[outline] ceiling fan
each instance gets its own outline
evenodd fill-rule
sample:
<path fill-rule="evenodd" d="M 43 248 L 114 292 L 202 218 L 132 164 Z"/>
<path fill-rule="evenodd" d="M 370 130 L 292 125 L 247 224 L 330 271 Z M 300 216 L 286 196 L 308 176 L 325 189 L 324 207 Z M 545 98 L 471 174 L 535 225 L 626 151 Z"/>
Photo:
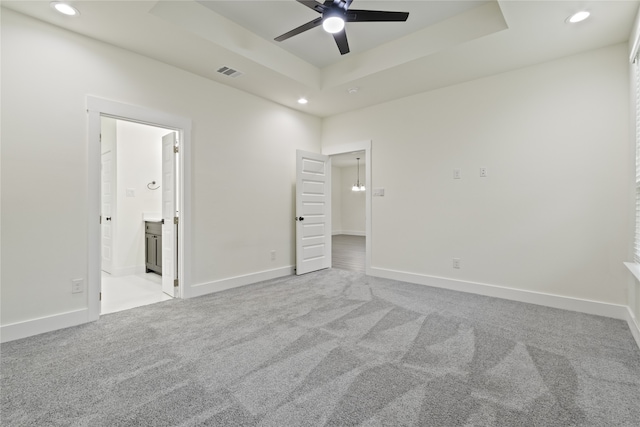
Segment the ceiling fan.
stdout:
<path fill-rule="evenodd" d="M 332 34 L 342 56 L 350 51 L 345 30 L 345 22 L 391 22 L 406 21 L 409 15 L 409 12 L 400 12 L 369 10 L 364 10 L 348 9 L 353 0 L 325 0 L 323 4 L 314 0 L 295 0 L 305 6 L 321 14 L 322 16 L 313 20 L 275 38 L 274 40 L 279 42 L 321 25 L 328 32 Z"/>

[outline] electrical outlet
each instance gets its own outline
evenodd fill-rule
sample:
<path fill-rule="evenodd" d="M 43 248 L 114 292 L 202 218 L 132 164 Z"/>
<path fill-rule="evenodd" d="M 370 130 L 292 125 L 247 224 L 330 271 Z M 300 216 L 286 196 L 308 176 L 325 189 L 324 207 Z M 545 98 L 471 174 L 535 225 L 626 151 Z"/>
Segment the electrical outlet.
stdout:
<path fill-rule="evenodd" d="M 461 179 L 461 170 L 459 168 L 455 168 L 453 172 L 453 178 L 456 179 Z"/>
<path fill-rule="evenodd" d="M 276 252 L 277 251 L 273 250 L 270 252 L 271 260 L 274 261 L 276 260 Z"/>
<path fill-rule="evenodd" d="M 82 293 L 84 289 L 84 283 L 83 279 L 73 279 L 71 280 L 72 284 L 72 293 Z"/>
<path fill-rule="evenodd" d="M 126 197 L 135 197 L 135 188 L 126 188 Z"/>
<path fill-rule="evenodd" d="M 453 268 L 456 269 L 460 269 L 460 259 L 458 258 L 453 258 Z"/>
<path fill-rule="evenodd" d="M 480 177 L 487 177 L 487 168 L 483 167 L 481 167 L 480 170 Z"/>

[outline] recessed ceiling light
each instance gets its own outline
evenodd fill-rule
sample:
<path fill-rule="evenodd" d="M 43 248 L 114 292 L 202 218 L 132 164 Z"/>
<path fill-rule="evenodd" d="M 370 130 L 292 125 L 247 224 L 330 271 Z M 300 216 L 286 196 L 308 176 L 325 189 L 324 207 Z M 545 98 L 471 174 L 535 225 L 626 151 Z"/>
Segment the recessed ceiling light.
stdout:
<path fill-rule="evenodd" d="M 298 99 L 297 103 L 298 102 L 300 104 L 307 104 L 308 102 L 308 100 L 307 99 L 302 97 L 303 98 Z"/>
<path fill-rule="evenodd" d="M 576 13 L 567 18 L 566 22 L 571 23 L 577 23 L 585 20 L 590 16 L 590 12 L 586 11 L 580 11 Z"/>
<path fill-rule="evenodd" d="M 60 2 L 51 2 L 50 4 L 52 8 L 53 8 L 60 13 L 61 13 L 68 16 L 77 16 L 80 14 L 78 10 L 74 7 L 68 4 Z"/>

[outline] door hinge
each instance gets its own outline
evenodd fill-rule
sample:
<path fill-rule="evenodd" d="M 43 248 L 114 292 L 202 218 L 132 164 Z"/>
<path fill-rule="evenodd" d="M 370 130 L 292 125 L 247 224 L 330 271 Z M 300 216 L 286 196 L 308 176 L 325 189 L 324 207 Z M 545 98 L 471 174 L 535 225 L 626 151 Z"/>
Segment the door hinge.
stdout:
<path fill-rule="evenodd" d="M 99 299 L 101 302 L 102 298 L 102 294 L 100 291 L 99 295 Z"/>
<path fill-rule="evenodd" d="M 179 281 L 178 279 L 174 279 L 174 287 L 178 287 L 179 285 Z"/>
<path fill-rule="evenodd" d="M 102 142 L 102 136 L 100 133 L 99 137 L 99 141 Z"/>
<path fill-rule="evenodd" d="M 102 222 L 102 216 L 100 215 L 99 223 L 101 224 Z"/>
<path fill-rule="evenodd" d="M 174 146 L 174 153 L 179 153 L 179 148 L 178 146 Z"/>
<path fill-rule="evenodd" d="M 174 217 L 174 224 L 179 224 L 179 217 Z"/>

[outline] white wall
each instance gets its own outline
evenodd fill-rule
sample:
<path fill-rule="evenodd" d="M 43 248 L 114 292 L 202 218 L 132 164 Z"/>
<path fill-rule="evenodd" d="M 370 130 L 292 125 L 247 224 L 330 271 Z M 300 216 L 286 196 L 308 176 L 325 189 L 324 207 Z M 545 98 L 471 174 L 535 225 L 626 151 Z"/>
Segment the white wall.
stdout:
<path fill-rule="evenodd" d="M 124 275 L 144 272 L 145 266 L 145 231 L 143 219 L 143 213 L 155 213 L 161 217 L 162 203 L 162 194 L 161 189 L 153 190 L 147 189 L 147 184 L 153 181 L 157 183 L 154 187 L 158 186 L 162 179 L 162 137 L 172 131 L 164 129 L 126 121 L 117 120 L 117 191 L 117 210 L 114 220 L 116 245 L 113 254 L 113 275 Z M 126 194 L 129 189 L 133 189 L 133 197 Z"/>
<path fill-rule="evenodd" d="M 339 214 L 339 227 L 333 226 L 333 234 L 342 234 L 363 236 L 366 234 L 365 197 L 365 192 L 353 192 L 351 189 L 356 181 L 357 166 L 340 167 L 332 176 L 332 180 L 335 176 L 340 176 L 340 180 L 341 184 L 339 188 L 335 189 L 337 196 L 332 198 L 332 204 L 335 199 L 339 199 L 339 205 L 340 209 Z M 361 184 L 364 184 L 365 168 L 362 164 L 360 167 L 360 178 Z"/>
<path fill-rule="evenodd" d="M 332 166 L 332 173 L 331 177 L 332 181 L 332 195 L 331 199 L 332 215 L 331 219 L 332 225 L 332 234 L 341 234 L 342 228 L 342 185 L 343 187 L 341 169 L 340 167 Z"/>
<path fill-rule="evenodd" d="M 629 100 L 631 115 L 631 119 L 629 125 L 629 160 L 628 158 L 629 170 L 628 180 L 631 184 L 628 200 L 629 198 L 628 210 L 631 218 L 635 219 L 636 212 L 636 191 L 635 187 L 636 177 L 636 149 L 637 141 L 640 137 L 640 127 L 636 121 L 640 107 L 638 104 L 640 90 L 636 73 L 638 65 L 629 60 L 629 79 L 630 93 Z M 636 279 L 635 275 L 629 274 L 628 285 L 628 290 L 629 308 L 636 324 L 640 327 L 640 282 Z M 629 40 L 629 58 L 633 57 L 637 55 L 637 48 L 640 43 L 640 8 L 637 13 L 632 31 Z M 635 242 L 631 240 L 628 247 L 628 261 L 633 263 L 635 250 Z M 628 223 L 628 234 L 635 235 L 636 225 L 634 219 Z M 637 332 L 636 339 L 640 346 L 640 331 Z"/>
<path fill-rule="evenodd" d="M 627 260 L 629 239 L 628 183 L 629 85 L 626 43 L 422 94 L 323 120 L 323 147 L 372 139 L 373 187 L 385 187 L 385 197 L 373 197 L 372 267 L 376 268 L 439 277 L 617 304 L 627 304 L 627 274 L 621 262 Z M 461 270 L 452 269 L 452 257 L 461 258 Z M 463 179 L 453 180 L 453 168 L 461 168 Z M 489 169 L 487 178 L 479 178 L 480 166 Z"/>
<path fill-rule="evenodd" d="M 0 323 L 5 326 L 87 309 L 87 293 L 71 294 L 71 278 L 87 278 L 88 247 L 87 128 L 86 96 L 91 95 L 192 119 L 192 170 L 186 172 L 192 180 L 192 235 L 190 251 L 192 258 L 191 286 L 210 283 L 227 278 L 289 267 L 294 263 L 294 222 L 295 149 L 320 152 L 320 120 L 150 59 L 52 26 L 3 8 L 1 26 L 2 70 L 1 74 L 2 132 L 2 299 Z M 270 250 L 277 250 L 276 261 L 270 259 Z"/>
<path fill-rule="evenodd" d="M 101 147 L 101 154 L 114 149 L 116 145 L 117 137 L 117 120 L 109 117 L 103 117 L 101 120 L 101 133 L 100 137 Z"/>

